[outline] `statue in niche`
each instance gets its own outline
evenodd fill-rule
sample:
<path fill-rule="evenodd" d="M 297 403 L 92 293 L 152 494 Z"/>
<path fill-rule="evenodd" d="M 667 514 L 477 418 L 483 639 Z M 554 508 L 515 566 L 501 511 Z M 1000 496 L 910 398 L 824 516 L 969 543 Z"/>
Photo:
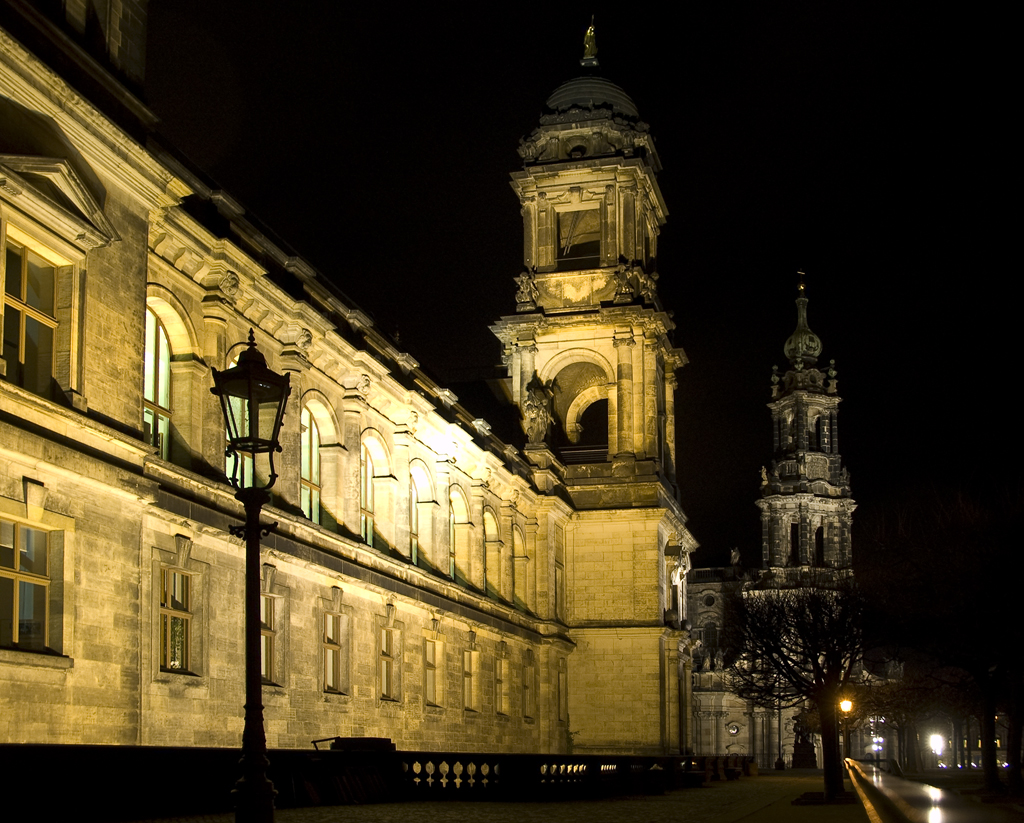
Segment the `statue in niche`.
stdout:
<path fill-rule="evenodd" d="M 523 427 L 528 437 L 528 445 L 535 446 L 544 444 L 552 421 L 552 408 L 553 392 L 551 386 L 543 384 L 536 372 L 527 387 L 526 397 L 523 404 Z"/>

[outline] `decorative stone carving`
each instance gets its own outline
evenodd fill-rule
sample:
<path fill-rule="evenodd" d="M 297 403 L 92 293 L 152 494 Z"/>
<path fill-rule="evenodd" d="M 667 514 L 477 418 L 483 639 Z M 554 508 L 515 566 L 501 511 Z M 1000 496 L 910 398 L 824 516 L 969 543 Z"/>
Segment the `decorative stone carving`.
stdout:
<path fill-rule="evenodd" d="M 518 286 L 516 294 L 517 310 L 520 311 L 535 309 L 537 301 L 540 296 L 539 289 L 536 284 L 535 273 L 525 271 L 514 279 Z"/>
<path fill-rule="evenodd" d="M 220 291 L 226 296 L 233 299 L 238 293 L 240 286 L 240 280 L 238 274 L 233 271 L 228 271 L 223 275 L 219 284 Z"/>
<path fill-rule="evenodd" d="M 552 419 L 553 392 L 551 386 L 543 384 L 536 372 L 528 385 L 523 407 L 523 420 L 522 424 L 530 445 L 535 446 L 545 443 Z"/>
<path fill-rule="evenodd" d="M 308 351 L 313 341 L 313 337 L 311 332 L 309 329 L 303 328 L 299 334 L 295 344 L 298 349 L 304 353 Z"/>

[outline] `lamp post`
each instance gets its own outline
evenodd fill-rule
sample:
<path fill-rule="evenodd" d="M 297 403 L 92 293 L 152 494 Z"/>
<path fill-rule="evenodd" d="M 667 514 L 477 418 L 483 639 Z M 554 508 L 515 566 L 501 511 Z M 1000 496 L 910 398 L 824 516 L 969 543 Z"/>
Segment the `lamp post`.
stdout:
<path fill-rule="evenodd" d="M 845 699 L 839 702 L 839 707 L 842 712 L 844 735 L 843 739 L 844 745 L 844 758 L 850 758 L 850 741 L 849 714 L 852 709 L 853 704 L 849 699 Z"/>
<path fill-rule="evenodd" d="M 290 378 L 272 372 L 256 346 L 253 330 L 249 330 L 248 348 L 239 356 L 236 366 L 223 371 L 213 370 L 214 388 L 210 391 L 220 399 L 227 433 L 227 454 L 235 456 L 231 482 L 245 511 L 245 525 L 231 528 L 231 533 L 245 540 L 245 698 L 241 764 L 242 774 L 233 791 L 237 823 L 270 823 L 274 818 L 274 787 L 266 776 L 267 765 L 262 696 L 260 601 L 261 597 L 260 540 L 275 524 L 260 526 L 261 509 L 270 499 L 269 490 L 276 480 L 273 455 L 280 450 L 279 434 L 290 389 Z M 269 470 L 262 485 L 256 470 L 256 457 L 264 454 L 268 456 Z M 251 471 L 245 472 L 245 458 L 250 461 Z"/>

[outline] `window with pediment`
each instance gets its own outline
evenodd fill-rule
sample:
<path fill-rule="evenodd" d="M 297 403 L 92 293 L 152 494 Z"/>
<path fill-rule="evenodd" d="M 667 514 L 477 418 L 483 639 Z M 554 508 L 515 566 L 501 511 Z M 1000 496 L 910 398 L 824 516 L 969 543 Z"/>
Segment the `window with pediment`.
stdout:
<path fill-rule="evenodd" d="M 84 293 L 80 274 L 88 253 L 119 238 L 99 204 L 103 189 L 83 161 L 33 155 L 44 144 L 50 151 L 58 142 L 74 154 L 69 142 L 54 122 L 0 96 L 0 121 L 18 122 L 19 154 L 0 154 L 0 292 L 2 296 L 0 373 L 8 383 L 49 400 L 84 409 L 79 351 Z"/>

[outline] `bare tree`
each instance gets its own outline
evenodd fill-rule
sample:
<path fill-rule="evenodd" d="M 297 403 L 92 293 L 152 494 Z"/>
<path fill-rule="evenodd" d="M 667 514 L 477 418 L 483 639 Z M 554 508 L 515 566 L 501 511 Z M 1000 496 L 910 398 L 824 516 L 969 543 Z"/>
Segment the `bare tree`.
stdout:
<path fill-rule="evenodd" d="M 727 641 L 732 657 L 730 671 L 731 688 L 742 697 L 764 706 L 794 705 L 805 700 L 812 701 L 820 716 L 826 801 L 834 800 L 843 790 L 843 774 L 840 753 L 838 703 L 858 668 L 863 652 L 864 604 L 850 577 L 822 576 L 804 578 L 798 585 L 780 589 L 769 579 L 754 587 L 745 588 L 732 599 L 726 621 Z"/>

